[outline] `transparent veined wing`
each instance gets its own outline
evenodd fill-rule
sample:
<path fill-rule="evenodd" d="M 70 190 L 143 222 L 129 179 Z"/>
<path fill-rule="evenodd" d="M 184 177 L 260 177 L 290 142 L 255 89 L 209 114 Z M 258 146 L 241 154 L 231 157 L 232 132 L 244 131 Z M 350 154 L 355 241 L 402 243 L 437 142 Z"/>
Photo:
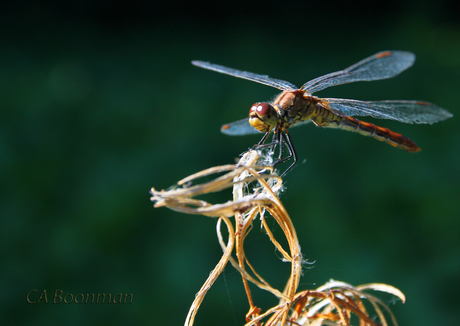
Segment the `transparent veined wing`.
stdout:
<path fill-rule="evenodd" d="M 236 136 L 248 135 L 253 134 L 261 134 L 261 132 L 253 128 L 249 123 L 249 122 L 248 118 L 240 120 L 227 124 L 223 125 L 221 128 L 221 132 L 227 135 Z M 308 120 L 297 123 L 290 128 L 300 126 L 311 122 L 311 120 Z"/>
<path fill-rule="evenodd" d="M 300 88 L 310 94 L 314 93 L 329 87 L 349 83 L 360 81 L 369 81 L 385 79 L 393 77 L 412 66 L 415 60 L 415 55 L 409 52 L 399 51 L 384 51 L 373 55 L 343 70 L 324 75 L 306 83 Z"/>
<path fill-rule="evenodd" d="M 227 124 L 226 124 L 221 127 L 221 132 L 227 135 L 235 136 L 242 135 L 256 134 L 260 134 L 260 131 L 257 130 L 252 127 L 249 123 L 248 117 L 244 119 L 240 120 Z"/>
<path fill-rule="evenodd" d="M 210 70 L 229 75 L 240 78 L 245 79 L 256 82 L 276 88 L 285 91 L 294 91 L 298 89 L 296 86 L 286 81 L 275 79 L 265 75 L 261 75 L 249 72 L 237 70 L 219 65 L 213 64 L 208 62 L 198 61 L 192 61 L 192 64 L 199 67 Z"/>
<path fill-rule="evenodd" d="M 335 113 L 339 115 L 344 114 L 350 116 L 368 116 L 381 119 L 390 119 L 405 123 L 430 124 L 447 119 L 453 116 L 450 112 L 434 104 L 423 101 L 390 100 L 384 101 L 362 101 L 349 99 L 323 98 L 319 100 L 321 104 L 329 108 Z"/>

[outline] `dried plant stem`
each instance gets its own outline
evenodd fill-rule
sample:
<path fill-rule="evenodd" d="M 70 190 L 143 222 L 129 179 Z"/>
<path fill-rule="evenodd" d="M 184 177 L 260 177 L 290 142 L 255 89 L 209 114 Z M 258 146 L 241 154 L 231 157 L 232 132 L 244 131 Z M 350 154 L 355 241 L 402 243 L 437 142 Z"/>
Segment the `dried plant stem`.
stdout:
<path fill-rule="evenodd" d="M 185 325 L 193 325 L 196 314 L 207 292 L 211 287 L 215 281 L 227 264 L 232 252 L 234 244 L 234 233 L 232 224 L 230 220 L 225 217 L 220 217 L 217 223 L 217 233 L 219 236 L 219 242 L 223 245 L 222 248 L 224 253 L 216 266 L 210 274 L 208 278 L 203 285 L 199 291 L 196 295 L 194 300 L 190 308 L 186 318 Z M 228 243 L 224 245 L 220 230 L 220 226 L 223 219 L 225 223 L 229 234 Z"/>
<path fill-rule="evenodd" d="M 397 289 L 386 284 L 374 283 L 355 287 L 343 282 L 331 281 L 316 289 L 297 292 L 302 270 L 302 254 L 295 228 L 287 212 L 278 197 L 282 187 L 282 179 L 273 172 L 273 168 L 264 164 L 260 165 L 260 153 L 251 151 L 244 154 L 238 165 L 227 165 L 215 167 L 201 171 L 179 181 L 176 186 L 168 190 L 157 191 L 152 187 L 152 199 L 155 203 L 154 207 L 165 206 L 173 210 L 190 214 L 199 214 L 212 217 L 218 217 L 216 228 L 218 241 L 223 251 L 223 255 L 197 294 L 191 306 L 185 322 L 185 326 L 192 326 L 197 312 L 207 292 L 224 269 L 228 262 L 240 273 L 249 304 L 249 310 L 246 316 L 247 325 L 313 325 L 330 324 L 346 326 L 350 325 L 352 313 L 359 318 L 360 326 L 375 326 L 380 325 L 371 319 L 362 300 L 364 298 L 370 302 L 382 326 L 388 325 L 381 307 L 390 314 L 392 322 L 396 325 L 395 319 L 388 307 L 380 300 L 364 292 L 370 290 L 387 292 L 405 301 L 404 295 Z M 252 223 L 259 216 L 267 235 L 276 248 L 282 255 L 284 260 L 291 264 L 290 275 L 283 290 L 275 289 L 257 272 L 245 255 L 244 242 L 253 227 Z M 249 286 L 249 281 L 261 289 L 270 292 L 279 299 L 279 304 L 263 312 L 255 304 Z M 203 200 L 193 199 L 197 196 L 223 190 L 233 186 L 233 200 L 225 203 L 211 204 Z M 284 249 L 276 239 L 265 219 L 266 214 L 272 216 L 279 226 L 287 240 L 289 250 Z M 225 173 L 208 182 L 193 185 L 199 178 L 217 173 Z M 221 228 L 223 220 L 228 231 L 228 239 L 225 243 Z M 235 217 L 234 227 L 230 219 L 231 215 Z M 236 260 L 232 255 L 235 248 Z"/>

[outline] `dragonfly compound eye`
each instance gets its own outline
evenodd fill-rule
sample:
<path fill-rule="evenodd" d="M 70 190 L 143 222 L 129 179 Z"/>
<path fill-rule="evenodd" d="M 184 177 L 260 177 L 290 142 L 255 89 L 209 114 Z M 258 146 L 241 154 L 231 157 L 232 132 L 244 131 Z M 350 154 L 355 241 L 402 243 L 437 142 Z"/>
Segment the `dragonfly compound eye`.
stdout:
<path fill-rule="evenodd" d="M 278 120 L 278 116 L 276 111 L 273 106 L 265 102 L 260 103 L 255 103 L 251 108 L 249 114 L 249 123 L 256 129 L 262 132 L 268 132 L 277 124 Z"/>

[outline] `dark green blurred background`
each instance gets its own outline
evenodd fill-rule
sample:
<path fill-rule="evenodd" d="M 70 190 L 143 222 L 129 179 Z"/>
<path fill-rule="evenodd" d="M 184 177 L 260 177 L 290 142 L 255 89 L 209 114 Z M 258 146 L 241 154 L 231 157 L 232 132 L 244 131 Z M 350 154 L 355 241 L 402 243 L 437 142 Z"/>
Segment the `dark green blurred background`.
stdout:
<path fill-rule="evenodd" d="M 149 187 L 166 188 L 185 176 L 211 166 L 232 163 L 237 156 L 259 140 L 258 136 L 231 138 L 219 133 L 221 124 L 245 117 L 252 103 L 273 98 L 277 90 L 262 85 L 196 68 L 189 61 L 203 60 L 284 79 L 297 85 L 323 74 L 342 69 L 380 50 L 406 50 L 417 54 L 416 65 L 395 79 L 330 88 L 317 95 L 367 100 L 414 99 L 430 101 L 453 112 L 455 118 L 433 125 L 408 125 L 386 120 L 377 123 L 413 139 L 424 151 L 412 155 L 375 140 L 351 133 L 308 126 L 291 131 L 301 161 L 285 179 L 287 190 L 281 197 L 297 228 L 305 258 L 316 262 L 313 269 L 305 270 L 300 289 L 315 288 L 331 278 L 356 284 L 382 282 L 394 285 L 407 295 L 407 303 L 392 305 L 400 325 L 455 325 L 459 319 L 460 257 L 460 201 L 458 103 L 460 84 L 460 20 L 453 1 L 403 1 L 381 2 L 358 1 L 234 2 L 138 1 L 47 1 L 26 4 L 7 0 L 0 5 L 0 131 L 1 214 L 0 325 L 166 325 L 182 325 L 194 296 L 222 254 L 215 235 L 215 219 L 184 215 L 164 209 L 153 209 L 149 197 Z M 209 293 L 197 315 L 196 325 L 242 325 L 248 307 L 238 273 L 229 266 Z M 289 270 L 256 223 L 248 242 L 248 257 L 272 285 L 282 288 Z M 133 304 L 51 304 L 55 290 L 71 293 L 133 293 Z M 26 294 L 33 289 L 48 292 L 48 304 L 27 304 Z M 263 309 L 277 302 L 271 295 L 259 291 L 254 296 Z M 213 198 L 223 202 L 232 198 L 229 190 Z"/>

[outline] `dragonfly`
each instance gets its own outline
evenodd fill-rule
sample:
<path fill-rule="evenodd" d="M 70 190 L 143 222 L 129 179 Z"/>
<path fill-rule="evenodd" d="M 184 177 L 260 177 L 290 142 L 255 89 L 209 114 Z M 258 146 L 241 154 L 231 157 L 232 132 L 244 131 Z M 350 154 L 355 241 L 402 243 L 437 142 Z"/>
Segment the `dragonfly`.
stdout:
<path fill-rule="evenodd" d="M 238 70 L 207 62 L 199 61 L 192 61 L 193 65 L 210 70 L 259 83 L 276 88 L 282 91 L 272 102 L 258 102 L 251 106 L 248 118 L 223 125 L 221 131 L 228 135 L 247 135 L 261 132 L 265 133 L 255 148 L 270 147 L 274 151 L 275 146 L 279 145 L 279 157 L 273 164 L 274 166 L 292 158 L 293 162 L 282 175 L 286 174 L 296 163 L 298 158 L 288 130 L 293 126 L 305 124 L 311 121 L 318 127 L 336 128 L 355 132 L 374 138 L 410 152 L 417 152 L 421 150 L 412 140 L 400 134 L 383 127 L 356 119 L 351 116 L 369 116 L 373 118 L 394 120 L 405 123 L 430 124 L 444 120 L 453 116 L 450 112 L 434 104 L 424 101 L 402 100 L 364 101 L 351 99 L 331 98 L 321 98 L 311 95 L 329 87 L 355 82 L 380 80 L 394 77 L 413 65 L 416 57 L 413 53 L 402 51 L 383 51 L 366 58 L 345 69 L 327 74 L 309 81 L 299 88 L 289 82 L 245 71 Z M 273 139 L 271 143 L 265 144 L 266 139 L 273 131 Z M 284 159 L 284 146 L 288 149 L 289 153 Z"/>

